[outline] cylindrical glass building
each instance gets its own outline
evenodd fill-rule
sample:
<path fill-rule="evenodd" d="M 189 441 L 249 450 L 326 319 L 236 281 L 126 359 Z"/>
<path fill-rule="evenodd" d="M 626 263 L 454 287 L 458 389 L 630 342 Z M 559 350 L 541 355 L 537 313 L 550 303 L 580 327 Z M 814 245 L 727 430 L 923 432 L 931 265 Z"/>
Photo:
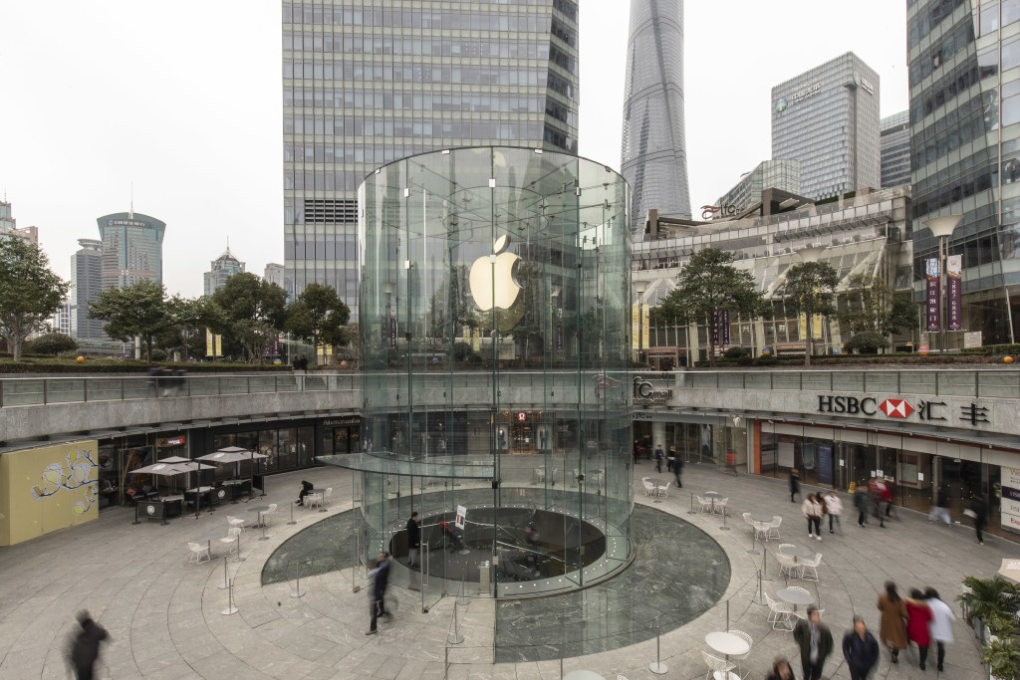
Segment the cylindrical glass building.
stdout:
<path fill-rule="evenodd" d="M 358 470 L 360 551 L 366 561 L 385 549 L 394 555 L 397 567 L 408 564 L 407 519 L 418 511 L 422 546 L 420 581 L 424 608 L 456 583 L 499 597 L 548 594 L 589 585 L 612 575 L 631 560 L 630 387 L 626 373 L 630 347 L 629 238 L 626 182 L 610 168 L 576 156 L 527 148 L 484 147 L 443 150 L 410 157 L 379 168 L 360 186 L 359 250 L 361 276 L 359 327 L 364 388 L 362 452 L 325 461 Z"/>

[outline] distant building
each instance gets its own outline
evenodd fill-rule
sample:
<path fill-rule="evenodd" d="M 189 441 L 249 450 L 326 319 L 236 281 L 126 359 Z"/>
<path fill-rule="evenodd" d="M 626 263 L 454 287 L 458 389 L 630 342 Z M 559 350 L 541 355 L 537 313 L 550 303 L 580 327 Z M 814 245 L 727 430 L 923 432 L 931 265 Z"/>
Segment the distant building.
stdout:
<path fill-rule="evenodd" d="M 215 260 L 211 262 L 211 267 L 210 271 L 204 273 L 204 295 L 209 296 L 213 295 L 217 289 L 221 288 L 226 282 L 229 277 L 245 271 L 245 263 L 240 261 L 233 255 L 228 246 L 226 250 Z"/>
<path fill-rule="evenodd" d="M 627 54 L 621 170 L 632 191 L 631 212 L 631 231 L 639 241 L 644 233 L 646 212 L 656 208 L 663 217 L 691 219 L 685 138 L 683 68 L 683 0 L 632 0 L 631 5 Z"/>
<path fill-rule="evenodd" d="M 274 283 L 282 288 L 285 288 L 285 270 L 284 265 L 275 263 L 267 263 L 264 270 L 263 279 L 267 282 Z"/>
<path fill-rule="evenodd" d="M 881 177 L 882 187 L 887 188 L 911 183 L 910 125 L 909 110 L 881 119 Z"/>
<path fill-rule="evenodd" d="M 61 306 L 53 315 L 50 320 L 49 324 L 52 331 L 73 337 L 71 328 L 74 311 L 74 304 L 68 299 L 63 302 Z"/>
<path fill-rule="evenodd" d="M 31 244 L 38 245 L 38 227 L 32 226 L 19 229 L 16 224 L 16 220 L 13 216 L 12 211 L 12 204 L 5 201 L 0 201 L 0 235 L 9 236 L 16 236 Z"/>
<path fill-rule="evenodd" d="M 71 285 L 69 296 L 71 315 L 68 335 L 80 339 L 106 339 L 102 321 L 88 318 L 90 303 L 97 301 L 99 293 L 103 290 L 103 260 L 102 241 L 90 239 L 79 239 L 80 250 L 71 256 Z"/>
<path fill-rule="evenodd" d="M 143 280 L 151 280 L 162 285 L 162 243 L 166 225 L 158 219 L 135 212 L 109 214 L 98 218 L 97 222 L 102 242 L 102 289 L 127 287 Z"/>
<path fill-rule="evenodd" d="M 850 51 L 839 57 L 772 88 L 772 154 L 774 159 L 795 159 L 800 161 L 800 194 L 817 201 L 842 195 L 864 187 L 879 188 L 881 184 L 880 141 L 880 82 L 878 74 Z"/>
<path fill-rule="evenodd" d="M 717 201 L 716 206 L 733 205 L 738 212 L 753 205 L 761 200 L 761 193 L 769 187 L 796 194 L 800 194 L 800 161 L 791 159 L 764 160 L 750 172 L 743 176 L 740 181 Z"/>

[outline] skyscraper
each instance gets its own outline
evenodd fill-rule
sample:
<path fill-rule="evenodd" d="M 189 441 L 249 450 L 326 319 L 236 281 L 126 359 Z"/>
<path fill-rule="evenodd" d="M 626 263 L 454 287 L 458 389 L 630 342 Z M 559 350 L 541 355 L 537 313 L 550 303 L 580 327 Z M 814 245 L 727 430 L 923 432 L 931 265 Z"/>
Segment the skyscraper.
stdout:
<path fill-rule="evenodd" d="M 99 293 L 103 290 L 102 279 L 103 270 L 102 241 L 87 239 L 79 239 L 80 250 L 70 257 L 71 275 L 69 298 L 71 307 L 70 336 L 80 339 L 105 339 L 102 321 L 88 318 L 89 304 L 98 300 Z"/>
<path fill-rule="evenodd" d="M 213 295 L 215 291 L 224 285 L 229 277 L 245 271 L 245 263 L 238 260 L 228 248 L 215 260 L 210 263 L 210 271 L 203 273 L 204 295 L 209 296 Z"/>
<path fill-rule="evenodd" d="M 647 209 L 656 208 L 662 217 L 691 218 L 687 168 L 684 116 L 683 63 L 683 0 L 632 0 L 629 33 L 622 145 L 622 173 L 632 189 L 631 219 L 632 233 L 643 234 Z"/>
<path fill-rule="evenodd" d="M 883 188 L 889 188 L 906 184 L 910 184 L 910 134 L 909 111 L 904 111 L 881 119 L 880 143 L 881 147 L 881 183 Z"/>
<path fill-rule="evenodd" d="M 23 228 L 18 228 L 12 212 L 12 204 L 5 201 L 0 201 L 0 236 L 15 236 L 22 239 L 28 243 L 38 245 L 38 229 L 35 225 Z"/>
<path fill-rule="evenodd" d="M 102 286 L 104 290 L 113 287 L 123 288 L 143 280 L 151 280 L 162 284 L 162 242 L 166 225 L 158 219 L 132 211 L 127 213 L 117 213 L 104 216 L 97 219 L 102 245 Z"/>
<path fill-rule="evenodd" d="M 716 202 L 717 206 L 733 205 L 737 211 L 747 208 L 761 201 L 761 193 L 766 189 L 772 188 L 800 195 L 800 161 L 789 159 L 765 160 L 749 172 L 742 176 L 741 180 Z M 720 217 L 727 216 L 720 213 Z"/>
<path fill-rule="evenodd" d="M 774 159 L 795 159 L 801 162 L 800 194 L 815 200 L 837 196 L 864 187 L 881 188 L 880 159 L 879 76 L 851 51 L 841 56 L 784 82 L 772 89 L 772 154 Z"/>
<path fill-rule="evenodd" d="M 1020 80 L 1020 40 L 1017 36 L 1020 8 L 1015 1 L 982 3 L 950 0 L 939 3 L 907 3 L 910 93 L 915 301 L 925 302 L 926 261 L 939 258 L 939 243 L 923 222 L 939 215 L 963 217 L 948 241 L 948 256 L 962 256 L 959 332 L 948 333 L 949 347 L 961 347 L 964 331 L 980 331 L 983 344 L 1011 343 L 1020 338 L 1020 169 Z M 941 322 L 950 321 L 947 309 Z"/>
<path fill-rule="evenodd" d="M 277 263 L 266 263 L 264 270 L 263 279 L 269 283 L 274 283 L 284 289 L 285 283 L 284 266 Z"/>
<path fill-rule="evenodd" d="M 462 6 L 439 0 L 347 2 L 283 2 L 284 233 L 285 289 L 294 296 L 312 282 L 334 286 L 343 300 L 357 313 L 357 188 L 364 176 L 385 163 L 429 150 L 469 145 L 502 144 L 576 152 L 578 89 L 577 3 L 572 0 L 532 0 L 511 4 L 491 0 Z"/>

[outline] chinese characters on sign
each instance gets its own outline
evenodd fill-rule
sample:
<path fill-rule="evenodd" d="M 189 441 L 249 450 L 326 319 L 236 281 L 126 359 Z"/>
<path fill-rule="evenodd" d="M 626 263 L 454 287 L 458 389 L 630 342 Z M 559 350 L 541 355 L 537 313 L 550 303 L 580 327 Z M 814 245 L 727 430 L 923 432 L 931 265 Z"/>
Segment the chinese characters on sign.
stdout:
<path fill-rule="evenodd" d="M 938 259 L 927 259 L 926 264 L 926 330 L 930 332 L 939 332 L 941 325 L 940 303 L 939 286 L 939 279 L 940 263 Z"/>
<path fill-rule="evenodd" d="M 818 395 L 818 403 L 817 412 L 849 415 L 884 416 L 891 419 L 906 420 L 916 416 L 917 420 L 930 422 L 937 421 L 948 421 L 945 409 L 950 408 L 946 401 L 919 401 L 911 403 L 904 399 L 890 398 L 879 402 L 875 397 L 863 397 L 836 395 Z M 975 427 L 990 423 L 990 407 L 971 402 L 967 405 L 959 406 L 959 421 Z"/>
<path fill-rule="evenodd" d="M 948 257 L 946 270 L 947 278 L 947 329 L 951 331 L 957 331 L 962 329 L 962 255 L 953 255 Z"/>

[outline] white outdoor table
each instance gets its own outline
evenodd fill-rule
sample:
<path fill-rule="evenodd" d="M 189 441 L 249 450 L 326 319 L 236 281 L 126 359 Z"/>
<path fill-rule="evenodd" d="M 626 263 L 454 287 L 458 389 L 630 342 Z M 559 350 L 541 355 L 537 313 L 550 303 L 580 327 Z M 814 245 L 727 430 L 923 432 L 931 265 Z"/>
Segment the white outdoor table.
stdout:
<path fill-rule="evenodd" d="M 568 673 L 563 677 L 563 680 L 605 680 L 604 677 L 592 671 L 584 670 L 576 670 Z"/>
<path fill-rule="evenodd" d="M 751 513 L 751 518 L 755 521 L 763 523 L 771 523 L 776 517 L 773 515 L 762 513 Z"/>
<path fill-rule="evenodd" d="M 711 501 L 712 515 L 715 511 L 715 503 L 716 499 L 722 499 L 723 497 L 722 495 L 716 492 L 709 491 L 704 494 L 704 497 L 709 498 Z"/>
<path fill-rule="evenodd" d="M 781 589 L 776 591 L 776 595 L 785 602 L 792 604 L 794 608 L 795 613 L 799 604 L 805 606 L 813 604 L 815 600 L 810 594 L 806 594 L 798 590 L 792 590 L 788 589 Z M 792 629 L 794 624 L 791 620 L 787 628 Z"/>
<path fill-rule="evenodd" d="M 715 651 L 725 655 L 727 662 L 730 655 L 742 655 L 750 652 L 750 648 L 745 639 L 731 633 L 725 632 L 714 632 L 706 635 L 705 642 Z"/>

